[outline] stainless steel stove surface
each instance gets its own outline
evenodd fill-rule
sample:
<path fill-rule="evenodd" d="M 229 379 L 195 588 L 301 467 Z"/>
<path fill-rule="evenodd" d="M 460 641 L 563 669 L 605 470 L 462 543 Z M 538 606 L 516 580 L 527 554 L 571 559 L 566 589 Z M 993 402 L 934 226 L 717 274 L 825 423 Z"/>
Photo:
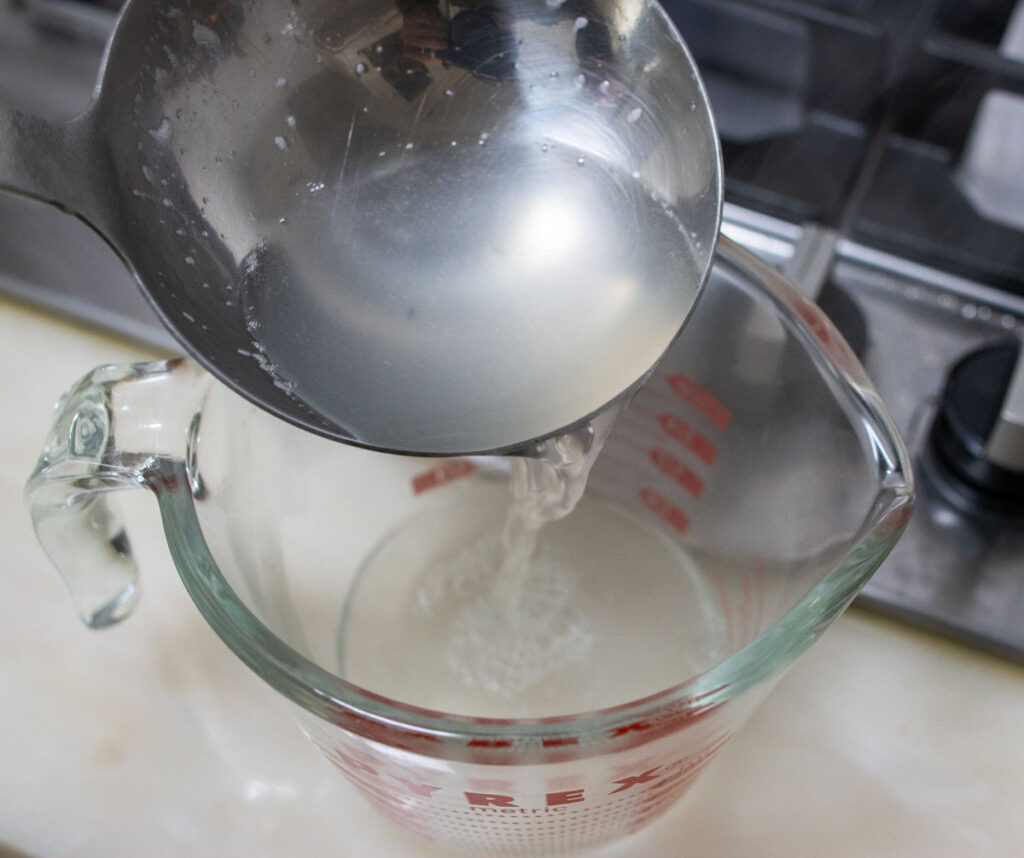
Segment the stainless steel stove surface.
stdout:
<path fill-rule="evenodd" d="M 862 604 L 1024 662 L 1024 369 L 1015 373 L 1024 327 L 1024 0 L 664 0 L 704 73 L 719 125 L 726 168 L 726 231 L 778 265 L 828 312 L 857 351 L 902 429 L 917 463 L 920 500 L 906 535 L 860 597 Z M 0 289 L 163 347 L 171 341 L 111 251 L 82 225 L 48 209 L 0 195 Z M 73 115 L 88 99 L 113 11 L 86 0 L 0 0 L 0 102 L 57 117 Z"/>

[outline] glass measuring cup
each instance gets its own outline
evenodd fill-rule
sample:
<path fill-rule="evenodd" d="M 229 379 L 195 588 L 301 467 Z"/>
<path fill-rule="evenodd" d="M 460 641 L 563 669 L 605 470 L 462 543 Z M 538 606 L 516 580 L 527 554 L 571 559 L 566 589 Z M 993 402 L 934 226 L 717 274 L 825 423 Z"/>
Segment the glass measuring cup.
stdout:
<path fill-rule="evenodd" d="M 722 239 L 712 282 L 697 310 L 699 322 L 679 340 L 610 435 L 579 509 L 550 540 L 548 558 L 569 546 L 583 564 L 557 565 L 538 588 L 551 611 L 531 615 L 547 634 L 534 650 L 488 678 L 460 646 L 474 641 L 473 610 L 445 613 L 454 603 L 472 607 L 477 580 L 451 572 L 459 562 L 435 563 L 463 546 L 466 533 L 494 526 L 506 504 L 504 460 L 401 458 L 336 444 L 278 422 L 238 398 L 188 362 L 100 368 L 68 392 L 26 495 L 40 539 L 71 585 L 86 621 L 99 627 L 126 615 L 138 590 L 128 542 L 108 501 L 113 489 L 143 486 L 156 493 L 170 549 L 183 581 L 204 617 L 240 659 L 287 699 L 300 726 L 333 764 L 388 816 L 429 838 L 477 852 L 539 854 L 609 841 L 642 827 L 680 797 L 793 661 L 842 611 L 895 543 L 911 512 L 912 482 L 904 444 L 856 361 L 825 317 L 771 270 Z M 406 636 L 423 628 L 437 605 L 445 631 L 436 650 Z M 487 661 L 501 664 L 501 635 Z"/>

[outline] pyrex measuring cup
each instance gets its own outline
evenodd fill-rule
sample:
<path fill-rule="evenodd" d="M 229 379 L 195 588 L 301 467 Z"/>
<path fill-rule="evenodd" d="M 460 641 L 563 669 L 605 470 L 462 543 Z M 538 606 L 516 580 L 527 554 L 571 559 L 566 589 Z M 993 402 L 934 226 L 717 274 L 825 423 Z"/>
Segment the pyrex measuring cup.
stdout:
<path fill-rule="evenodd" d="M 0 109 L 0 187 L 59 205 L 87 222 L 127 261 L 165 325 L 189 352 L 227 384 L 283 418 L 323 434 L 381 450 L 429 454 L 507 450 L 581 422 L 640 383 L 682 327 L 706 277 L 719 224 L 722 193 L 720 152 L 703 85 L 674 25 L 655 0 L 496 0 L 486 3 L 427 0 L 129 0 L 110 40 L 95 101 L 83 116 L 63 125 Z"/>
<path fill-rule="evenodd" d="M 791 663 L 842 611 L 892 547 L 912 511 L 911 475 L 904 445 L 854 357 L 822 314 L 767 267 L 723 239 L 711 282 L 693 325 L 619 420 L 597 462 L 578 510 L 542 536 L 536 575 L 522 590 L 527 634 L 516 640 L 478 598 L 487 585 L 462 562 L 468 537 L 497 527 L 509 502 L 503 458 L 422 459 L 387 455 L 335 443 L 293 428 L 247 404 L 188 361 L 100 368 L 84 378 L 62 400 L 54 430 L 26 492 L 39 538 L 70 584 L 86 622 L 99 627 L 127 615 L 137 588 L 129 544 L 110 503 L 112 489 L 146 487 L 157 496 L 171 553 L 196 607 L 237 656 L 288 701 L 300 726 L 338 769 L 387 815 L 424 836 L 477 853 L 539 854 L 608 841 L 640 828 L 680 797 Z"/>

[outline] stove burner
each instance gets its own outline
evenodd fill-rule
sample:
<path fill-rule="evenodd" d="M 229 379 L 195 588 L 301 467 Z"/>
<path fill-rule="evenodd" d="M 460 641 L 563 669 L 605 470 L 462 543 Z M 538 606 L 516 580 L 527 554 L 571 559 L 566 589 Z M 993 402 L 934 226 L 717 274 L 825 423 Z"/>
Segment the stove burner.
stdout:
<path fill-rule="evenodd" d="M 949 375 L 929 440 L 929 449 L 934 463 L 933 472 L 947 500 L 970 514 L 1018 525 L 1024 522 L 1024 457 L 1018 403 L 1011 402 L 1015 387 L 1020 388 L 1024 374 L 1015 373 L 1020 355 L 1020 343 L 1011 342 L 987 346 L 970 353 L 956 364 Z"/>

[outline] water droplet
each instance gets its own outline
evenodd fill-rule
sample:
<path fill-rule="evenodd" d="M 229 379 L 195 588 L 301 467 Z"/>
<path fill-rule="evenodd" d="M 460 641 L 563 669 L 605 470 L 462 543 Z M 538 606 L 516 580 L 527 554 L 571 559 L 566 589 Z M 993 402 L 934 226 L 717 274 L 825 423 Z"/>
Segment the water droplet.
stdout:
<path fill-rule="evenodd" d="M 599 90 L 602 94 L 606 94 L 610 89 L 611 85 L 609 80 L 603 80 L 599 86 Z"/>
<path fill-rule="evenodd" d="M 286 78 L 281 77 L 276 80 L 276 88 L 286 88 L 288 84 Z"/>
<path fill-rule="evenodd" d="M 559 74 L 558 70 L 553 70 L 549 72 L 549 78 L 553 79 L 558 78 Z"/>
<path fill-rule="evenodd" d="M 478 145 L 482 146 L 486 145 L 486 143 L 489 137 L 489 132 L 482 132 L 478 140 Z"/>
<path fill-rule="evenodd" d="M 316 193 L 323 190 L 325 186 L 323 182 L 311 182 L 307 184 L 308 190 L 312 193 Z"/>
<path fill-rule="evenodd" d="M 170 139 L 172 131 L 170 123 L 168 118 L 164 117 L 158 127 L 149 131 L 149 133 L 153 138 L 159 142 L 165 142 Z"/>
<path fill-rule="evenodd" d="M 455 148 L 458 144 L 456 140 L 452 140 L 450 145 Z"/>
<path fill-rule="evenodd" d="M 634 123 L 638 121 L 642 114 L 642 108 L 635 108 L 631 110 L 627 117 L 627 121 L 630 123 Z"/>
<path fill-rule="evenodd" d="M 386 153 L 386 151 L 382 150 L 378 152 L 378 157 L 382 158 L 385 157 Z"/>
<path fill-rule="evenodd" d="M 450 89 L 446 89 L 445 91 L 445 95 L 449 97 L 450 97 L 454 95 L 454 91 Z"/>
<path fill-rule="evenodd" d="M 407 143 L 406 143 L 404 148 L 407 150 L 411 150 L 414 148 L 414 144 L 411 142 Z"/>
<path fill-rule="evenodd" d="M 581 166 L 585 165 L 585 157 L 581 156 L 577 158 L 577 164 Z"/>
<path fill-rule="evenodd" d="M 286 123 L 292 128 L 296 128 L 296 118 L 292 115 L 286 116 Z"/>
<path fill-rule="evenodd" d="M 280 150 L 284 151 L 288 149 L 288 143 L 286 139 L 282 136 L 277 136 L 273 139 L 275 144 Z"/>
<path fill-rule="evenodd" d="M 186 265 L 195 265 L 195 258 L 190 255 L 183 258 Z"/>
<path fill-rule="evenodd" d="M 283 216 L 278 219 L 279 224 L 284 224 L 287 222 L 287 218 Z"/>
<path fill-rule="evenodd" d="M 549 149 L 549 145 L 546 143 L 542 143 L 541 146 L 541 151 L 546 153 Z"/>
<path fill-rule="evenodd" d="M 361 76 L 365 74 L 367 70 L 367 67 L 365 63 L 360 62 L 355 66 L 355 71 L 358 76 Z"/>
<path fill-rule="evenodd" d="M 375 47 L 375 53 L 379 53 L 378 54 L 383 52 L 383 46 L 379 44 Z"/>
<path fill-rule="evenodd" d="M 367 106 L 363 106 L 362 108 L 362 112 L 365 114 L 369 113 L 369 107 Z"/>
<path fill-rule="evenodd" d="M 163 206 L 167 208 L 173 208 L 173 203 L 171 199 L 165 197 L 162 201 Z"/>
<path fill-rule="evenodd" d="M 586 27 L 589 22 L 587 18 L 583 16 L 575 18 L 574 25 L 574 29 L 578 31 Z"/>

